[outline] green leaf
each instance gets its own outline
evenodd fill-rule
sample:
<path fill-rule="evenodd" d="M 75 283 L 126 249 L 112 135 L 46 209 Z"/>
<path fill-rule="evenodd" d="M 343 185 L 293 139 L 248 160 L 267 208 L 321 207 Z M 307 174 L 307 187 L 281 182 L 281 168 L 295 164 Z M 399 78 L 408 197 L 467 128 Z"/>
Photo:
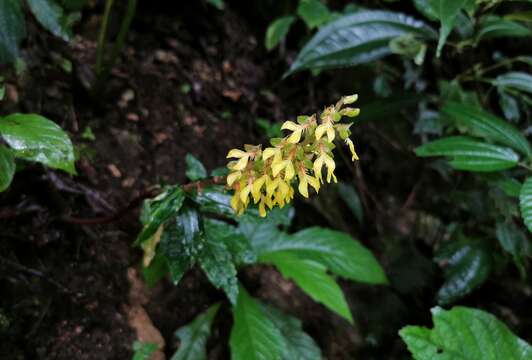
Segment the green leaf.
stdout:
<path fill-rule="evenodd" d="M 277 46 L 279 42 L 285 38 L 288 33 L 291 26 L 295 19 L 293 16 L 286 16 L 277 19 L 270 24 L 266 32 L 265 43 L 266 50 L 270 50 Z"/>
<path fill-rule="evenodd" d="M 185 239 L 184 234 L 185 230 L 182 218 L 177 217 L 166 222 L 164 228 L 160 243 L 160 248 L 165 257 L 167 265 L 166 267 L 170 273 L 173 282 L 176 286 L 184 274 L 192 264 L 194 260 L 191 253 L 195 254 L 200 251 L 196 249 L 200 246 L 201 241 L 196 237 Z"/>
<path fill-rule="evenodd" d="M 232 257 L 224 242 L 220 241 L 215 237 L 210 237 L 206 236 L 206 240 L 203 246 L 203 250 L 198 258 L 200 264 L 210 281 L 216 288 L 223 289 L 232 304 L 236 303 L 238 295 L 238 281 L 236 277 L 237 271 L 232 261 Z"/>
<path fill-rule="evenodd" d="M 441 305 L 449 304 L 463 297 L 471 292 L 484 283 L 491 271 L 492 267 L 492 258 L 489 250 L 484 247 L 479 241 L 469 239 L 461 236 L 458 240 L 445 244 L 436 255 L 435 260 L 445 266 L 444 274 L 445 282 L 439 290 L 437 294 L 438 303 Z"/>
<path fill-rule="evenodd" d="M 180 340 L 180 344 L 177 352 L 172 356 L 170 360 L 206 360 L 207 358 L 206 346 L 209 335 L 210 337 L 212 323 L 221 304 L 215 304 L 209 308 L 206 312 L 196 317 L 193 321 L 177 330 L 175 334 Z"/>
<path fill-rule="evenodd" d="M 523 185 L 519 196 L 521 215 L 523 219 L 525 224 L 530 232 L 532 232 L 532 177 L 528 177 L 525 181 Z"/>
<path fill-rule="evenodd" d="M 511 168 L 517 165 L 519 157 L 513 150 L 495 145 L 486 143 L 464 136 L 454 136 L 441 139 L 431 142 L 419 147 L 415 150 L 416 154 L 421 157 L 444 156 L 451 158 L 450 165 L 456 169 L 482 172 L 503 170 Z"/>
<path fill-rule="evenodd" d="M 13 155 L 9 149 L 2 145 L 0 145 L 0 192 L 5 191 L 9 186 L 12 180 L 15 173 L 16 167 Z"/>
<path fill-rule="evenodd" d="M 274 324 L 267 316 L 259 303 L 252 298 L 242 286 L 240 286 L 237 304 L 234 308 L 234 321 L 230 336 L 231 360 L 278 360 L 281 356 L 285 343 L 281 333 Z"/>
<path fill-rule="evenodd" d="M 473 106 L 464 105 L 453 102 L 449 102 L 443 107 L 442 112 L 455 121 L 460 125 L 466 126 L 472 135 L 484 137 L 488 139 L 510 147 L 520 152 L 524 155 L 528 156 L 532 156 L 532 149 L 527 139 L 514 127 L 507 122 L 496 117 Z"/>
<path fill-rule="evenodd" d="M 223 10 L 225 7 L 225 5 L 224 0 L 207 0 L 207 2 L 215 7 L 219 10 Z"/>
<path fill-rule="evenodd" d="M 489 15 L 481 18 L 479 22 L 479 29 L 476 35 L 477 42 L 483 39 L 515 37 L 526 37 L 532 35 L 532 31 L 527 27 L 517 22 L 495 16 Z"/>
<path fill-rule="evenodd" d="M 505 118 L 510 121 L 514 122 L 518 122 L 521 116 L 518 103 L 516 98 L 506 92 L 502 88 L 498 89 L 499 100 L 499 104 L 503 113 Z"/>
<path fill-rule="evenodd" d="M 371 62 L 391 53 L 389 46 L 390 40 L 406 34 L 411 33 L 422 38 L 435 38 L 435 32 L 424 23 L 404 14 L 385 11 L 377 11 L 363 10 L 353 14 L 345 15 L 331 22 L 321 29 L 303 48 L 285 76 L 307 69 L 322 69 L 342 67 Z"/>
<path fill-rule="evenodd" d="M 439 20 L 439 13 L 432 7 L 432 3 L 431 0 L 413 0 L 414 5 L 416 9 L 417 10 L 426 17 L 430 20 L 434 21 Z"/>
<path fill-rule="evenodd" d="M 327 267 L 313 260 L 301 259 L 295 255 L 288 252 L 277 252 L 266 255 L 260 256 L 259 261 L 275 265 L 284 277 L 291 279 L 306 293 L 314 300 L 325 305 L 328 308 L 351 322 L 353 321 L 350 311 L 341 289 L 334 279 L 327 275 Z"/>
<path fill-rule="evenodd" d="M 460 11 L 460 10 L 464 8 L 468 0 L 428 0 L 437 18 L 440 20 L 441 24 L 439 38 L 437 48 L 437 57 L 440 57 L 442 49 L 445 43 L 447 38 L 454 26 L 456 18 Z"/>
<path fill-rule="evenodd" d="M 283 336 L 285 341 L 285 345 L 282 350 L 282 360 L 292 360 L 296 359 L 305 360 L 321 360 L 322 358 L 320 349 L 311 337 L 303 331 L 301 321 L 294 317 L 285 314 L 271 305 L 263 305 L 262 308 L 265 314 L 279 330 Z"/>
<path fill-rule="evenodd" d="M 520 182 L 513 178 L 505 176 L 501 174 L 492 174 L 496 176 L 487 179 L 490 183 L 501 189 L 505 194 L 511 197 L 519 198 L 522 186 Z"/>
<path fill-rule="evenodd" d="M 135 341 L 133 345 L 133 350 L 134 352 L 132 360 L 149 360 L 154 353 L 158 350 L 158 345 L 153 343 L 144 343 L 137 341 Z"/>
<path fill-rule="evenodd" d="M 290 235 L 280 232 L 276 234 L 272 232 L 260 242 L 252 242 L 259 256 L 267 256 L 273 253 L 280 252 L 292 254 L 302 259 L 312 260 L 324 265 L 335 274 L 348 279 L 373 284 L 384 284 L 388 282 L 384 271 L 372 253 L 359 242 L 344 233 L 318 227 L 311 227 Z"/>
<path fill-rule="evenodd" d="M 354 186 L 343 183 L 338 183 L 338 192 L 343 201 L 347 204 L 352 213 L 361 225 L 363 222 L 363 208 L 358 194 Z"/>
<path fill-rule="evenodd" d="M 512 89 L 532 94 L 532 75 L 524 72 L 510 72 L 497 76 L 493 84 L 496 86 L 501 87 L 507 89 Z"/>
<path fill-rule="evenodd" d="M 144 226 L 141 232 L 133 245 L 140 245 L 152 237 L 162 224 L 176 215 L 182 206 L 185 198 L 185 194 L 179 186 L 168 187 L 164 188 L 164 191 L 156 197 L 145 201 L 141 215 L 141 220 Z"/>
<path fill-rule="evenodd" d="M 31 11 L 39 23 L 46 29 L 56 36 L 61 38 L 67 42 L 71 37 L 71 32 L 67 25 L 68 21 L 67 16 L 63 13 L 63 9 L 53 0 L 26 0 Z"/>
<path fill-rule="evenodd" d="M 526 275 L 526 269 L 524 260 L 530 253 L 532 256 L 532 247 L 526 235 L 514 224 L 516 223 L 505 221 L 507 222 L 498 222 L 496 228 L 496 233 L 497 239 L 502 248 L 513 256 L 516 265 L 523 276 Z"/>
<path fill-rule="evenodd" d="M 468 360 L 493 360 L 498 359 L 527 360 L 532 359 L 532 350 L 531 346 L 511 332 L 506 325 L 490 314 L 481 310 L 463 307 L 454 307 L 448 311 L 436 306 L 431 311 L 433 316 L 434 328 L 430 329 L 418 326 L 407 326 L 400 330 L 399 334 L 407 345 L 415 360 L 432 360 L 436 359 L 447 360 L 455 359 Z"/>
<path fill-rule="evenodd" d="M 167 260 L 164 255 L 160 251 L 156 250 L 155 256 L 147 267 L 142 267 L 142 274 L 145 281 L 149 287 L 153 287 L 163 278 L 164 278 L 168 271 Z"/>
<path fill-rule="evenodd" d="M 2 0 L 0 3 L 0 64 L 3 64 L 15 61 L 19 56 L 19 45 L 26 35 L 24 16 L 22 8 L 22 1 L 18 0 Z"/>
<path fill-rule="evenodd" d="M 319 0 L 300 0 L 299 5 L 297 11 L 298 16 L 300 16 L 306 24 L 309 29 L 313 29 L 326 23 L 332 19 L 332 15 L 327 7 Z"/>
<path fill-rule="evenodd" d="M 201 212 L 209 212 L 232 218 L 236 218 L 235 213 L 230 204 L 231 199 L 231 195 L 226 192 L 224 192 L 224 188 L 221 186 L 214 186 L 203 189 L 201 192 L 193 194 L 192 200 L 199 205 Z"/>
<path fill-rule="evenodd" d="M 225 244 L 231 255 L 233 263 L 236 265 L 249 264 L 256 263 L 257 257 L 248 239 L 242 234 L 238 228 L 227 223 L 221 221 L 210 219 L 205 219 L 204 222 L 205 237 L 208 238 L 214 239 Z"/>
<path fill-rule="evenodd" d="M 67 134 L 55 123 L 37 114 L 14 114 L 0 119 L 0 133 L 6 142 L 14 151 L 15 157 L 38 162 L 55 169 L 60 169 L 72 174 L 76 173 L 74 165 L 75 160 L 73 146 Z"/>
<path fill-rule="evenodd" d="M 189 180 L 194 181 L 200 180 L 206 178 L 208 175 L 207 171 L 201 161 L 199 160 L 191 154 L 186 154 L 186 175 Z"/>

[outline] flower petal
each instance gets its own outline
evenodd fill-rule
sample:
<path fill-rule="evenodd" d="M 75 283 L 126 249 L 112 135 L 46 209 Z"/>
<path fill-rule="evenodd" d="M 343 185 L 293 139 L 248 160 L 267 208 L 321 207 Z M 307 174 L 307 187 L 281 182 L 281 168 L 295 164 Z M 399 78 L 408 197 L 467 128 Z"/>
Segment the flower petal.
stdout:
<path fill-rule="evenodd" d="M 290 130 L 294 131 L 301 127 L 299 125 L 292 121 L 287 121 L 285 122 L 284 122 L 281 128 L 283 130 Z"/>
<path fill-rule="evenodd" d="M 241 158 L 249 154 L 241 150 L 237 149 L 233 149 L 231 150 L 230 150 L 226 157 L 227 158 Z"/>

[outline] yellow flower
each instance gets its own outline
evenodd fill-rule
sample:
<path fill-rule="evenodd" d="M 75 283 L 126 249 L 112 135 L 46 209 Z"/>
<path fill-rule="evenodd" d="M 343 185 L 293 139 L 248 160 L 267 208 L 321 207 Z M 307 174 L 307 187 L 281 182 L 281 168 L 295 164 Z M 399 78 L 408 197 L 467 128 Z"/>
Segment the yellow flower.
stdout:
<path fill-rule="evenodd" d="M 352 155 L 352 161 L 359 160 L 359 158 L 355 150 L 354 145 L 351 139 L 347 138 L 345 141 L 347 145 L 348 145 Z"/>
<path fill-rule="evenodd" d="M 268 175 L 264 175 L 259 178 L 253 182 L 252 188 L 251 192 L 254 200 L 254 203 L 256 203 L 260 200 L 261 196 L 261 190 L 263 186 L 269 177 Z"/>
<path fill-rule="evenodd" d="M 316 140 L 320 140 L 322 136 L 326 133 L 327 133 L 327 137 L 329 142 L 333 142 L 335 137 L 335 132 L 332 121 L 327 121 L 317 127 L 315 132 Z"/>
<path fill-rule="evenodd" d="M 287 141 L 290 143 L 295 144 L 299 142 L 301 138 L 304 128 L 304 126 L 302 125 L 297 124 L 292 121 L 287 121 L 282 125 L 281 129 L 284 130 L 291 130 L 292 134 L 288 137 Z"/>
<path fill-rule="evenodd" d="M 230 186 L 237 180 L 241 178 L 242 172 L 240 171 L 230 173 L 227 177 L 227 185 Z"/>
<path fill-rule="evenodd" d="M 300 171 L 298 175 L 299 179 L 299 184 L 298 189 L 301 194 L 302 195 L 307 198 L 309 197 L 308 190 L 308 184 L 309 184 L 314 188 L 316 192 L 319 192 L 320 185 L 318 180 L 315 178 L 309 175 L 304 171 Z"/>
<path fill-rule="evenodd" d="M 229 168 L 232 170 L 239 171 L 245 169 L 247 165 L 250 155 L 250 154 L 241 150 L 237 149 L 233 149 L 231 150 L 230 150 L 226 157 L 229 158 L 237 158 L 240 159 Z"/>

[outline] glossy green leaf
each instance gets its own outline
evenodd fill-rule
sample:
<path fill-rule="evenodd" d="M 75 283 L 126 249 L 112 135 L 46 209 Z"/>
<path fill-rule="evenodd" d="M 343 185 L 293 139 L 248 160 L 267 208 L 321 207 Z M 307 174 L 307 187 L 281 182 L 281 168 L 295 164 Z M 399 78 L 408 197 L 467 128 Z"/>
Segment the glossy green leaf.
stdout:
<path fill-rule="evenodd" d="M 430 20 L 434 21 L 439 20 L 439 14 L 432 6 L 432 1 L 430 0 L 413 0 L 413 3 L 416 9 L 417 10 L 426 17 Z"/>
<path fill-rule="evenodd" d="M 512 89 L 532 94 L 532 75 L 524 72 L 507 72 L 509 73 L 502 74 L 497 77 L 494 82 L 494 85 L 499 87 Z"/>
<path fill-rule="evenodd" d="M 517 154 L 511 149 L 483 142 L 464 136 L 454 136 L 433 141 L 417 148 L 415 151 L 417 155 L 422 157 L 443 156 L 450 158 L 449 164 L 456 169 L 461 170 L 484 172 L 503 170 L 511 168 L 517 165 L 519 158 Z"/>
<path fill-rule="evenodd" d="M 163 224 L 171 218 L 177 215 L 183 204 L 185 198 L 185 194 L 180 186 L 174 186 L 172 187 L 166 187 L 163 192 L 156 197 L 145 201 L 141 215 L 141 220 L 143 224 L 143 228 L 136 240 L 134 244 L 139 245 L 148 240 L 159 228 Z"/>
<path fill-rule="evenodd" d="M 193 321 L 177 330 L 175 334 L 180 341 L 179 347 L 176 353 L 172 356 L 170 360 L 207 360 L 207 353 L 206 349 L 207 341 L 211 333 L 211 326 L 220 306 L 218 303 L 212 306 L 205 312 L 196 317 Z"/>
<path fill-rule="evenodd" d="M 480 19 L 479 24 L 479 29 L 476 36 L 477 41 L 484 39 L 496 38 L 519 37 L 526 37 L 532 35 L 532 31 L 527 27 L 517 22 L 491 15 L 490 16 L 486 16 Z"/>
<path fill-rule="evenodd" d="M 204 222 L 205 237 L 224 243 L 232 256 L 232 260 L 235 265 L 248 264 L 256 263 L 257 257 L 248 239 L 242 234 L 238 228 L 225 222 L 211 219 L 205 219 Z"/>
<path fill-rule="evenodd" d="M 64 14 L 63 9 L 53 0 L 26 0 L 31 11 L 39 23 L 46 29 L 56 36 L 61 38 L 67 42 L 71 37 L 71 33 L 68 27 L 68 20 L 66 14 Z"/>
<path fill-rule="evenodd" d="M 470 239 L 463 237 L 444 245 L 436 255 L 435 260 L 441 264 L 444 268 L 444 273 L 445 281 L 439 290 L 437 294 L 438 303 L 442 305 L 449 304 L 465 296 L 477 288 L 485 282 L 491 272 L 492 266 L 492 258 L 489 249 L 485 248 L 480 241 Z"/>
<path fill-rule="evenodd" d="M 521 132 L 507 122 L 496 117 L 473 106 L 464 105 L 453 102 L 449 102 L 443 107 L 442 112 L 460 125 L 467 127 L 470 133 L 475 136 L 480 136 L 501 144 L 506 145 L 520 152 L 526 156 L 532 156 L 532 149 L 527 139 L 521 133 Z"/>
<path fill-rule="evenodd" d="M 297 14 L 303 19 L 307 26 L 307 27 L 311 29 L 322 25 L 326 23 L 332 19 L 332 15 L 326 5 L 325 5 L 319 0 L 300 0 L 297 10 Z"/>
<path fill-rule="evenodd" d="M 265 42 L 265 46 L 267 50 L 271 50 L 278 45 L 280 41 L 284 39 L 288 33 L 291 26 L 296 19 L 292 16 L 286 16 L 277 19 L 270 24 L 266 32 Z"/>
<path fill-rule="evenodd" d="M 303 331 L 301 321 L 294 317 L 285 314 L 273 306 L 267 305 L 263 305 L 262 308 L 265 314 L 279 330 L 283 336 L 285 341 L 282 351 L 282 360 L 321 360 L 322 358 L 320 349 L 311 337 Z"/>
<path fill-rule="evenodd" d="M 285 344 L 283 337 L 280 331 L 268 317 L 260 304 L 251 297 L 244 288 L 240 286 L 239 289 L 238 301 L 233 311 L 234 321 L 230 336 L 231 360 L 280 360 Z"/>
<path fill-rule="evenodd" d="M 503 113 L 505 118 L 510 121 L 514 122 L 518 122 L 521 116 L 518 102 L 515 97 L 509 94 L 501 88 L 498 89 L 499 100 L 499 104 Z"/>
<path fill-rule="evenodd" d="M 192 199 L 195 203 L 199 205 L 201 211 L 204 212 L 217 214 L 232 218 L 236 218 L 235 213 L 230 204 L 231 199 L 231 195 L 229 193 L 225 192 L 223 187 L 219 186 L 213 186 L 203 189 L 201 192 L 193 194 Z"/>
<path fill-rule="evenodd" d="M 22 1 L 18 0 L 2 0 L 0 3 L 0 64 L 3 64 L 15 61 L 19 56 L 19 45 L 25 36 L 26 34 L 24 16 L 22 8 Z"/>
<path fill-rule="evenodd" d="M 9 149 L 2 145 L 0 145 L 0 192 L 6 190 L 9 186 L 12 180 L 15 173 L 16 167 L 15 163 L 14 158 Z"/>
<path fill-rule="evenodd" d="M 423 22 L 403 14 L 386 11 L 377 11 L 363 10 L 355 13 L 343 16 L 331 22 L 322 28 L 303 48 L 292 65 L 287 75 L 306 69 L 322 69 L 344 67 L 373 61 L 391 53 L 389 46 L 390 40 L 406 34 L 411 33 L 422 38 L 435 38 L 435 32 Z"/>
<path fill-rule="evenodd" d="M 532 245 L 523 231 L 512 222 L 507 221 L 505 222 L 498 222 L 496 226 L 496 236 L 502 248 L 512 256 L 516 265 L 524 277 L 526 273 L 526 268 L 524 260 L 527 256 L 532 255 Z"/>
<path fill-rule="evenodd" d="M 149 360 L 152 356 L 158 349 L 158 345 L 153 343 L 144 343 L 137 341 L 135 341 L 133 345 L 133 350 L 134 352 L 132 360 Z"/>
<path fill-rule="evenodd" d="M 505 194 L 511 197 L 519 198 L 522 186 L 520 182 L 513 178 L 505 176 L 501 174 L 497 174 L 492 178 L 487 179 L 490 183 L 501 189 Z"/>
<path fill-rule="evenodd" d="M 454 26 L 456 18 L 461 9 L 465 7 L 467 0 L 429 0 L 430 5 L 438 19 L 440 20 L 441 24 L 439 38 L 437 48 L 437 57 L 441 56 L 441 51 L 445 43 L 447 38 Z"/>
<path fill-rule="evenodd" d="M 407 345 L 415 360 L 500 360 L 504 359 L 521 360 L 528 360 L 532 358 L 532 347 L 523 340 L 514 335 L 505 324 L 489 313 L 476 309 L 461 307 L 454 307 L 448 311 L 436 306 L 431 311 L 433 316 L 434 328 L 430 329 L 418 326 L 407 326 L 400 330 L 399 334 Z"/>
<path fill-rule="evenodd" d="M 199 160 L 191 154 L 186 154 L 186 175 L 189 180 L 194 181 L 200 180 L 206 178 L 208 175 L 207 171 L 201 161 Z"/>
<path fill-rule="evenodd" d="M 13 114 L 0 119 L 0 134 L 6 142 L 14 151 L 15 157 L 22 158 L 27 160 L 39 162 L 52 168 L 63 170 L 71 174 L 75 174 L 75 169 L 74 164 L 75 160 L 73 146 L 67 134 L 55 123 L 37 114 Z"/>
<path fill-rule="evenodd" d="M 211 283 L 218 289 L 222 288 L 233 305 L 236 303 L 238 295 L 238 281 L 236 277 L 237 271 L 233 263 L 231 254 L 225 244 L 225 243 L 214 237 L 206 237 L 202 251 L 198 258 L 201 267 L 206 274 Z"/>
<path fill-rule="evenodd" d="M 323 304 L 330 309 L 351 322 L 353 321 L 350 311 L 342 291 L 338 284 L 327 273 L 327 267 L 313 260 L 304 260 L 295 255 L 288 252 L 276 252 L 266 255 L 260 256 L 259 261 L 272 264 L 278 269 L 285 278 L 291 279 L 306 293 L 314 300 Z"/>
<path fill-rule="evenodd" d="M 347 204 L 352 213 L 361 225 L 363 222 L 363 208 L 358 194 L 354 186 L 343 183 L 338 183 L 338 192 L 343 201 Z"/>
<path fill-rule="evenodd" d="M 152 287 L 156 285 L 159 281 L 165 277 L 168 271 L 167 260 L 163 254 L 157 249 L 154 257 L 150 263 L 148 267 L 142 267 L 142 273 L 144 280 L 148 286 Z"/>
<path fill-rule="evenodd" d="M 519 196 L 521 215 L 523 219 L 525 224 L 530 232 L 532 232 L 532 177 L 528 177 L 525 181 L 523 185 Z"/>

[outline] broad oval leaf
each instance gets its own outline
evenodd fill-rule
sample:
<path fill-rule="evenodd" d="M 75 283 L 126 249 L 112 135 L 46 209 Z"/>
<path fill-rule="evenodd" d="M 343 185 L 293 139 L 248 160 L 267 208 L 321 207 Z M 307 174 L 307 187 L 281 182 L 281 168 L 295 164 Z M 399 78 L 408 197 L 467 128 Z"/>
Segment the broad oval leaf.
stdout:
<path fill-rule="evenodd" d="M 9 149 L 2 145 L 0 145 L 0 192 L 6 190 L 9 186 L 12 180 L 15 173 L 16 167 L 15 163 L 14 158 Z"/>
<path fill-rule="evenodd" d="M 526 263 L 524 260 L 528 255 L 532 255 L 532 245 L 523 231 L 512 222 L 507 221 L 505 222 L 498 222 L 496 226 L 496 235 L 497 239 L 504 250 L 512 255 L 513 259 L 523 278 L 526 278 Z"/>
<path fill-rule="evenodd" d="M 172 356 L 170 360 L 207 360 L 207 353 L 206 349 L 207 341 L 211 333 L 211 327 L 214 319 L 221 304 L 216 304 L 212 306 L 205 312 L 196 317 L 193 321 L 177 330 L 175 334 L 180 340 L 180 344 L 176 353 Z"/>
<path fill-rule="evenodd" d="M 277 19 L 270 24 L 266 32 L 265 43 L 266 50 L 270 50 L 277 46 L 279 42 L 285 38 L 288 33 L 291 26 L 295 19 L 293 16 L 286 16 Z"/>
<path fill-rule="evenodd" d="M 323 27 L 304 47 L 299 54 L 286 75 L 307 69 L 321 69 L 342 67 L 365 63 L 378 59 L 391 53 L 389 46 L 390 40 L 408 34 L 412 34 L 424 38 L 434 38 L 436 34 L 433 30 L 423 22 L 406 15 L 396 12 L 363 10 L 349 15 L 342 16 Z"/>
<path fill-rule="evenodd" d="M 18 0 L 2 0 L 0 3 L 0 64 L 11 62 L 15 60 L 19 57 L 19 45 L 25 36 L 26 34 L 24 16 L 22 9 L 22 1 Z"/>
<path fill-rule="evenodd" d="M 353 185 L 348 185 L 344 183 L 338 183 L 338 192 L 343 201 L 346 203 L 353 214 L 360 224 L 364 223 L 363 222 L 363 209 L 358 193 Z"/>
<path fill-rule="evenodd" d="M 19 158 L 39 162 L 52 168 L 63 170 L 71 174 L 75 174 L 75 169 L 74 164 L 75 160 L 73 147 L 71 141 L 66 133 L 55 123 L 37 114 L 14 114 L 0 119 L 0 134 L 6 142 L 14 151 L 14 155 Z"/>
<path fill-rule="evenodd" d="M 453 28 L 455 23 L 456 18 L 462 8 L 466 7 L 467 0 L 429 0 L 427 2 L 431 10 L 432 15 L 436 16 L 440 20 L 441 24 L 438 43 L 437 48 L 437 57 L 439 57 L 442 49 L 448 36 Z"/>
<path fill-rule="evenodd" d="M 206 178 L 208 175 L 207 171 L 201 161 L 195 157 L 191 154 L 187 154 L 185 159 L 186 161 L 186 175 L 189 180 L 194 181 L 200 180 Z"/>
<path fill-rule="evenodd" d="M 480 19 L 478 32 L 476 36 L 477 41 L 484 39 L 507 37 L 524 37 L 532 35 L 532 31 L 527 27 L 517 22 L 506 19 L 496 16 L 487 16 Z"/>
<path fill-rule="evenodd" d="M 205 237 L 208 238 L 215 239 L 225 244 L 231 255 L 235 265 L 252 264 L 256 262 L 257 257 L 248 239 L 241 233 L 239 229 L 225 222 L 206 218 L 204 222 Z"/>
<path fill-rule="evenodd" d="M 514 127 L 507 122 L 496 117 L 473 106 L 465 105 L 453 102 L 449 102 L 443 107 L 442 112 L 458 123 L 467 127 L 473 136 L 481 136 L 507 146 L 511 147 L 516 150 L 527 156 L 532 156 L 532 149 L 527 139 Z"/>
<path fill-rule="evenodd" d="M 484 172 L 503 170 L 515 167 L 520 157 L 511 149 L 479 141 L 469 137 L 463 136 L 454 136 L 433 141 L 415 149 L 417 155 L 422 157 L 443 156 L 450 158 L 449 164 L 456 169 L 461 170 Z"/>
<path fill-rule="evenodd" d="M 300 0 L 297 10 L 297 14 L 301 17 L 306 24 L 308 28 L 312 29 L 316 27 L 320 26 L 326 23 L 332 19 L 332 15 L 326 5 L 325 5 L 319 0 Z"/>
<path fill-rule="evenodd" d="M 31 11 L 39 23 L 46 29 L 56 36 L 61 38 L 67 42 L 71 37 L 70 29 L 68 27 L 68 19 L 63 10 L 54 0 L 27 0 L 27 2 Z"/>
<path fill-rule="evenodd" d="M 489 250 L 480 244 L 480 242 L 461 237 L 459 240 L 446 244 L 438 253 L 435 258 L 444 268 L 444 273 L 445 281 L 437 294 L 438 303 L 441 305 L 449 304 L 468 294 L 484 283 L 491 271 L 492 267 L 492 258 Z"/>
<path fill-rule="evenodd" d="M 532 232 L 532 177 L 528 177 L 525 181 L 523 185 L 519 196 L 521 215 L 523 219 L 525 224 L 530 232 Z"/>
<path fill-rule="evenodd" d="M 452 359 L 471 360 L 494 360 L 498 359 L 527 360 L 532 358 L 532 347 L 523 340 L 514 335 L 505 324 L 489 313 L 476 309 L 461 307 L 454 307 L 448 311 L 436 306 L 431 311 L 433 316 L 434 328 L 430 329 L 418 326 L 407 326 L 400 330 L 399 334 L 416 360 Z"/>
<path fill-rule="evenodd" d="M 266 315 L 279 330 L 283 336 L 285 341 L 285 345 L 282 350 L 282 360 L 321 360 L 322 358 L 320 349 L 311 337 L 303 331 L 301 321 L 294 317 L 285 314 L 276 308 L 270 305 L 263 305 L 262 308 Z"/>
<path fill-rule="evenodd" d="M 285 345 L 284 339 L 280 331 L 268 317 L 265 313 L 260 304 L 253 299 L 242 286 L 240 285 L 237 303 L 233 311 L 234 322 L 231 331 L 230 338 L 231 360 L 276 360 L 280 359 Z"/>
<path fill-rule="evenodd" d="M 532 75 L 524 72 L 507 72 L 509 73 L 502 74 L 497 77 L 494 82 L 494 85 L 499 87 L 512 89 L 525 92 L 532 94 Z"/>
<path fill-rule="evenodd" d="M 278 252 L 263 256 L 258 259 L 262 262 L 273 264 L 281 273 L 286 278 L 291 279 L 306 293 L 314 300 L 324 305 L 344 318 L 351 322 L 353 321 L 352 316 L 342 291 L 338 284 L 326 273 L 327 269 L 324 265 L 312 260 L 301 259 L 297 255 L 286 252 Z"/>

